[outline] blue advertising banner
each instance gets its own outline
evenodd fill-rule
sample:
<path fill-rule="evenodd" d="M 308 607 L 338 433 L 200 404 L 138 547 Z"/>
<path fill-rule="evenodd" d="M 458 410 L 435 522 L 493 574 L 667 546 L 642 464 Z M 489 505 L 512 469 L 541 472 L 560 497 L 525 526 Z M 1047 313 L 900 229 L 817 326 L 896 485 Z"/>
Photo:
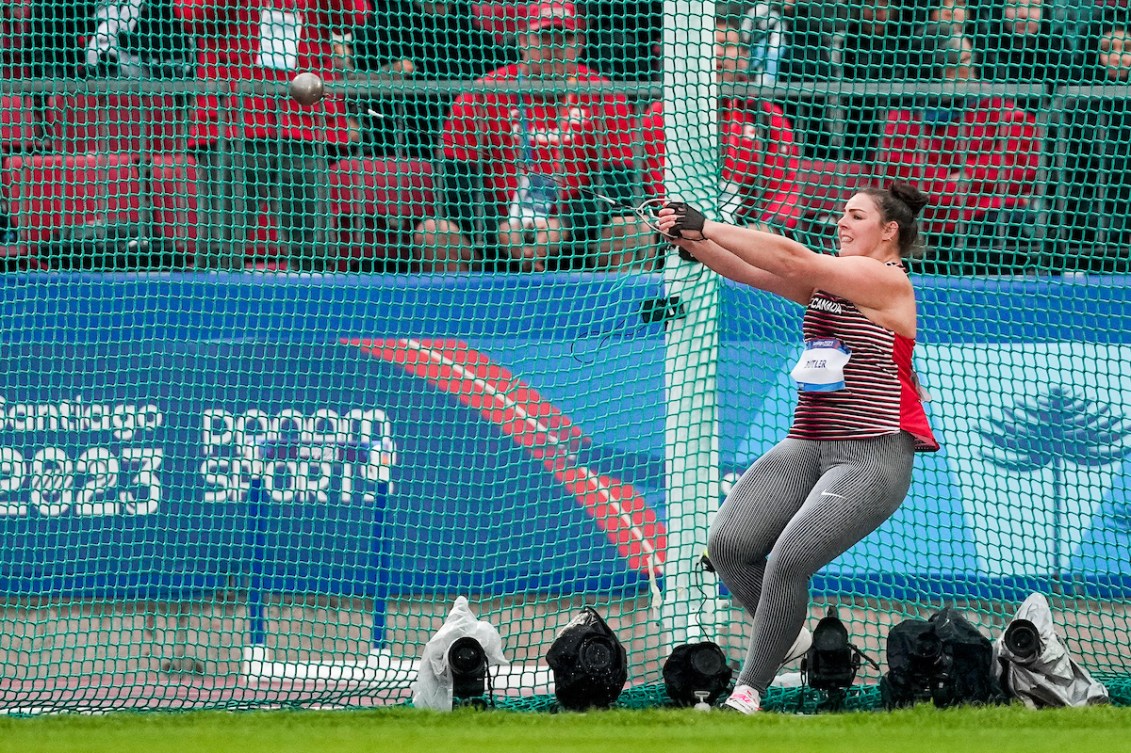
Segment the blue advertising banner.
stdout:
<path fill-rule="evenodd" d="M 278 274 L 92 275 L 12 275 L 0 280 L 4 356 L 0 376 L 0 592 L 126 597 L 192 593 L 257 581 L 264 589 L 351 595 L 461 591 L 496 593 L 639 589 L 664 548 L 664 324 L 646 315 L 663 291 L 657 276 L 299 277 Z M 1131 292 L 1117 280 L 972 281 L 919 279 L 921 320 L 917 367 L 934 399 L 930 411 L 944 451 L 920 456 L 909 500 L 891 521 L 820 574 L 815 588 L 900 596 L 976 595 L 1075 574 L 1087 593 L 1123 592 L 1131 581 L 1126 414 L 1131 356 Z M 720 443 L 724 490 L 753 459 L 785 434 L 795 397 L 787 370 L 799 351 L 800 308 L 729 283 L 721 288 Z"/>
<path fill-rule="evenodd" d="M 659 550 L 662 510 L 663 324 L 639 324 L 641 307 L 659 295 L 659 280 L 566 279 L 548 283 L 499 277 L 465 280 L 390 278 L 311 280 L 272 275 L 96 276 L 45 275 L 4 280 L 5 357 L 0 374 L 0 588 L 8 594 L 75 594 L 127 597 L 193 592 L 256 582 L 264 589 L 359 595 L 446 590 L 494 592 L 636 588 L 649 556 L 639 544 L 622 542 L 625 527 Z M 264 446 L 290 438 L 305 448 L 287 457 L 265 457 Z M 632 524 L 603 508 L 616 497 Z M 430 379 L 436 363 L 448 371 L 443 380 Z M 343 457 L 342 444 L 367 448 Z"/>

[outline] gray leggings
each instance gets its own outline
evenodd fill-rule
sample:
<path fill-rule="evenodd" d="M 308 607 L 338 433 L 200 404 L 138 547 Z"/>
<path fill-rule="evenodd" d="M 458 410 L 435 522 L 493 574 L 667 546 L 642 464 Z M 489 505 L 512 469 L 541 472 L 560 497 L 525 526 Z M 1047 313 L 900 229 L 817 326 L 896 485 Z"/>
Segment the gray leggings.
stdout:
<path fill-rule="evenodd" d="M 868 439 L 836 441 L 783 440 L 758 460 L 742 475 L 720 509 L 709 532 L 708 554 L 726 587 L 754 618 L 749 650 L 737 682 L 764 692 L 805 621 L 809 602 L 809 578 L 882 524 L 899 508 L 909 488 L 914 457 L 914 440 L 907 432 Z"/>

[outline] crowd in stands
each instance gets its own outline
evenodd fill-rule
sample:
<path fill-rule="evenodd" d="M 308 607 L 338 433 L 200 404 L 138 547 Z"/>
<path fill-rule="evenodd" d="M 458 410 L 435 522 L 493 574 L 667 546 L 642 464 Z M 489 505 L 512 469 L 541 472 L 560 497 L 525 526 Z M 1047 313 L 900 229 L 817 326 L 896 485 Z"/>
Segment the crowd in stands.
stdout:
<path fill-rule="evenodd" d="M 667 195 L 664 112 L 651 84 L 662 81 L 662 1 L 646 0 L 0 0 L 0 158 L 0 251 L 9 268 L 146 265 L 225 269 L 252 266 L 302 270 L 459 271 L 655 271 L 663 264 L 664 245 L 640 218 L 619 205 Z M 964 274 L 1012 274 L 1033 270 L 1131 273 L 1131 98 L 1092 91 L 1063 97 L 1066 86 L 1127 85 L 1131 66 L 1131 13 L 1121 0 L 1059 6 L 1048 0 L 722 0 L 714 28 L 719 102 L 719 212 L 727 219 L 764 225 L 830 251 L 838 205 L 858 186 L 900 179 L 913 182 L 934 199 L 924 218 L 929 251 L 921 269 Z M 276 93 L 298 71 L 313 71 L 329 82 L 393 81 L 393 90 L 337 87 L 311 107 Z M 187 83 L 170 94 L 123 93 L 90 83 L 140 80 Z"/>

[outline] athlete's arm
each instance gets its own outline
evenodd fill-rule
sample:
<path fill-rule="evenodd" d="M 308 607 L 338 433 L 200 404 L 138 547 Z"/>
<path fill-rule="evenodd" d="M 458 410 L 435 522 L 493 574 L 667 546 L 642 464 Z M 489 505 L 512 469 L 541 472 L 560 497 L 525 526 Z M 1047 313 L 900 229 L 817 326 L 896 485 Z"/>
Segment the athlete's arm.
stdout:
<path fill-rule="evenodd" d="M 858 306 L 878 310 L 903 303 L 902 299 L 912 294 L 911 284 L 905 272 L 897 267 L 890 267 L 873 258 L 861 256 L 833 256 L 817 253 L 789 238 L 749 227 L 742 227 L 708 220 L 704 226 L 703 234 L 721 248 L 754 267 L 763 270 L 787 283 L 823 290 L 851 301 Z"/>
<path fill-rule="evenodd" d="M 723 276 L 736 281 L 777 295 L 803 305 L 807 305 L 813 293 L 814 285 L 808 281 L 787 279 L 756 265 L 745 259 L 742 255 L 720 245 L 712 239 L 695 240 L 681 239 L 669 239 L 673 243 L 691 253 L 696 259 Z"/>

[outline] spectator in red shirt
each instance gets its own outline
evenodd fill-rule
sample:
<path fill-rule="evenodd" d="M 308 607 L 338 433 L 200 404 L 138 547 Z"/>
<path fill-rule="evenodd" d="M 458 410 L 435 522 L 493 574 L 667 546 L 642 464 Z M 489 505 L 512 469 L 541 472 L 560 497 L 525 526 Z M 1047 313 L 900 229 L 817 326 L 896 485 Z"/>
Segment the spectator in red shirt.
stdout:
<path fill-rule="evenodd" d="M 303 106 L 288 98 L 237 93 L 241 86 L 275 84 L 286 81 L 298 71 L 312 71 L 328 81 L 336 79 L 331 33 L 358 24 L 368 9 L 365 0 L 176 0 L 178 13 L 197 35 L 198 79 L 218 83 L 230 94 L 199 96 L 189 142 L 199 163 L 198 199 L 202 221 L 197 244 L 204 250 L 202 265 L 212 267 L 242 266 L 250 235 L 257 224 L 262 203 L 269 201 L 278 179 L 279 236 L 293 268 L 305 269 L 323 266 L 328 256 L 327 212 L 318 202 L 328 196 L 328 163 L 335 147 L 349 142 L 349 128 L 341 96 L 330 93 L 315 105 Z"/>
<path fill-rule="evenodd" d="M 936 98 L 920 107 L 889 111 L 876 158 L 878 174 L 890 180 L 911 182 L 938 200 L 924 213 L 925 232 L 941 266 L 938 271 L 959 274 L 996 274 L 1018 272 L 1025 262 L 1026 236 L 1031 230 L 1030 208 L 1042 149 L 1035 118 L 1008 98 L 964 96 L 957 92 L 954 96 Z M 976 80 L 970 39 L 929 25 L 922 37 L 942 79 L 960 84 Z"/>
<path fill-rule="evenodd" d="M 610 269 L 651 268 L 657 256 L 653 233 L 634 216 L 605 216 L 594 201 L 578 189 L 589 186 L 615 198 L 631 201 L 636 183 L 632 144 L 635 120 L 625 97 L 585 87 L 562 94 L 553 91 L 564 83 L 608 83 L 603 77 L 577 62 L 583 41 L 584 24 L 572 2 L 550 0 L 529 6 L 519 38 L 521 62 L 499 68 L 478 80 L 487 84 L 517 82 L 519 90 L 491 89 L 463 93 L 453 104 L 440 137 L 440 217 L 419 224 L 415 240 L 423 255 L 432 256 L 436 269 L 467 270 L 475 260 L 474 238 L 485 249 L 488 263 L 495 255 L 504 267 L 537 272 L 553 268 Z M 545 94 L 535 86 L 542 81 L 549 85 Z"/>
<path fill-rule="evenodd" d="M 758 222 L 786 232 L 796 227 L 801 212 L 795 181 L 799 155 L 791 124 L 780 108 L 771 102 L 737 97 L 725 97 L 720 100 L 720 145 L 722 149 L 720 211 L 726 221 Z M 666 152 L 662 102 L 655 102 L 643 115 L 644 143 L 646 154 L 645 185 L 650 195 L 662 197 L 666 194 L 663 184 Z M 746 80 L 747 56 L 741 53 L 741 31 L 720 18 L 716 27 L 716 60 L 719 83 L 732 84 Z"/>

